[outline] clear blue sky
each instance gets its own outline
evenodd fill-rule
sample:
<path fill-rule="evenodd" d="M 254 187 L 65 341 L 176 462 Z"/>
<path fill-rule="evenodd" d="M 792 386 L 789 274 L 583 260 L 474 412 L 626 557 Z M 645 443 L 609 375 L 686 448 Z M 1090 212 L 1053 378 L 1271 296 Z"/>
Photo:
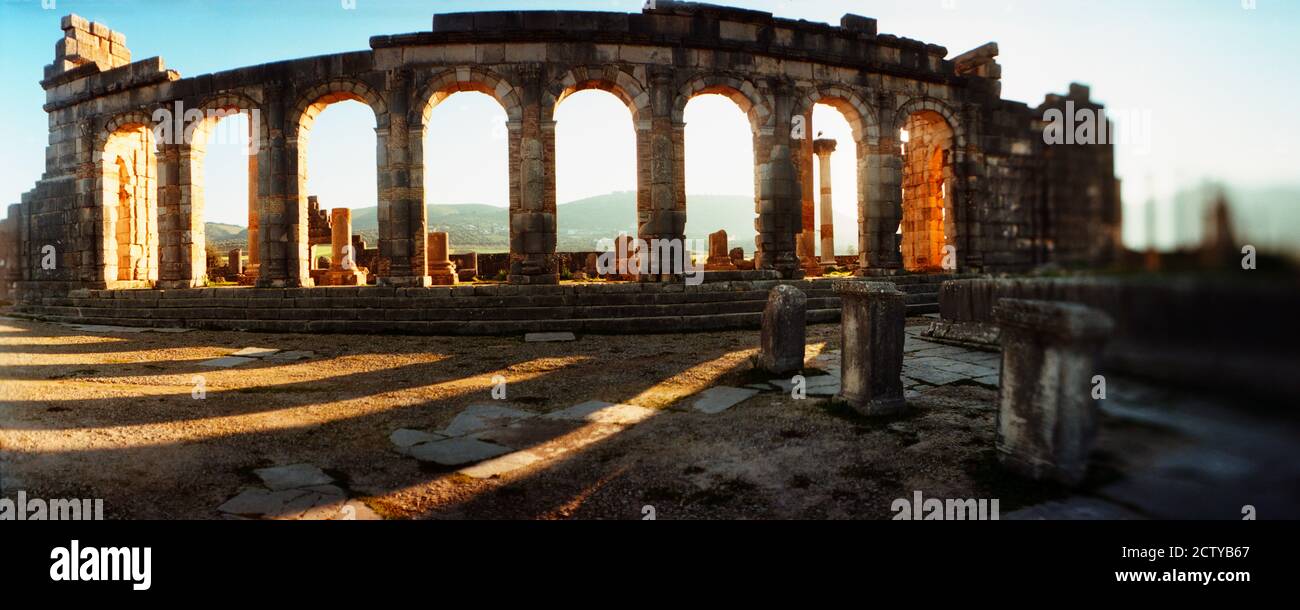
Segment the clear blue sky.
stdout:
<path fill-rule="evenodd" d="M 1116 110 L 1150 111 L 1151 147 L 1120 147 L 1117 170 L 1125 180 L 1126 240 L 1141 245 L 1145 232 L 1140 204 L 1153 195 L 1164 202 L 1177 189 L 1211 178 L 1249 189 L 1300 183 L 1300 121 L 1295 110 L 1300 88 L 1293 63 L 1300 51 L 1300 0 L 1257 0 L 1255 10 L 1244 10 L 1241 0 L 736 0 L 724 3 L 773 12 L 778 16 L 836 23 L 845 11 L 879 18 L 879 31 L 941 44 L 953 55 L 992 40 L 1000 43 L 1004 97 L 1037 104 L 1047 92 L 1064 92 L 1071 80 L 1091 84 L 1094 96 Z M 59 17 L 71 11 L 125 33 L 135 60 L 159 54 L 185 77 L 270 61 L 368 48 L 369 35 L 429 30 L 434 12 L 507 9 L 639 10 L 643 0 L 356 0 L 356 10 L 344 10 L 341 0 L 54 0 L 54 10 L 43 10 L 41 0 L 0 0 L 0 103 L 8 144 L 0 150 L 0 201 L 13 202 L 40 177 L 47 130 L 39 81 L 60 36 Z M 504 113 L 484 97 L 461 93 L 435 112 L 428 163 L 430 202 L 505 204 L 505 150 L 498 129 Z M 595 92 L 570 99 L 559 107 L 559 201 L 633 188 L 630 115 L 609 95 Z M 363 105 L 341 103 L 326 110 L 312 134 L 309 171 L 311 191 L 327 195 L 325 206 L 373 206 L 373 118 Z M 715 100 L 699 99 L 688 108 L 688 188 L 691 193 L 746 194 L 753 192 L 747 133 L 737 110 Z M 242 215 L 242 161 L 233 146 L 211 152 L 208 169 L 209 220 L 238 221 Z M 835 180 L 838 193 L 852 193 L 852 155 L 838 155 Z M 1168 208 L 1160 210 L 1158 239 L 1172 241 Z M 852 215 L 852 197 L 840 196 L 836 208 Z M 841 125 L 826 121 L 816 127 L 838 137 Z"/>

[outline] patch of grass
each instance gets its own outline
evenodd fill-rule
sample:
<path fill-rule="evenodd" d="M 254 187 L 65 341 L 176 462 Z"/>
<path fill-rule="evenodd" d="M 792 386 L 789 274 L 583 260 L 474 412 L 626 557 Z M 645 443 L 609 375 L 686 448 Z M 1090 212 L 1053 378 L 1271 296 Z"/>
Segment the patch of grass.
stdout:
<path fill-rule="evenodd" d="M 790 478 L 787 484 L 790 488 L 797 489 L 806 489 L 810 487 L 813 482 L 812 478 L 803 474 L 796 474 Z"/>

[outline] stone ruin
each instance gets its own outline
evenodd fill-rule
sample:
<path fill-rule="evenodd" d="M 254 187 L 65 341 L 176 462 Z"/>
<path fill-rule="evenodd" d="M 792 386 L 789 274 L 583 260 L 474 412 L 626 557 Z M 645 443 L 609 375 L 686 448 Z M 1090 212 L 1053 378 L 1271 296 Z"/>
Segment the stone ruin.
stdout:
<path fill-rule="evenodd" d="M 71 14 L 43 79 L 50 130 L 46 172 L 20 203 L 10 206 L 3 236 L 5 283 L 30 299 L 80 288 L 182 288 L 200 286 L 205 275 L 201 143 L 156 139 L 154 111 L 183 108 L 205 113 L 193 128 L 198 141 L 207 136 L 222 111 L 250 114 L 257 148 L 250 160 L 249 270 L 260 287 L 311 286 L 311 218 L 305 186 L 305 139 L 323 107 L 342 100 L 358 100 L 373 109 L 379 136 L 379 260 L 370 270 L 382 286 L 429 286 L 421 137 L 431 109 L 453 92 L 478 90 L 495 98 L 507 110 L 510 157 L 510 283 L 556 283 L 554 108 L 567 96 L 589 87 L 609 90 L 625 102 L 635 119 L 638 147 L 638 238 L 682 238 L 687 217 L 683 150 L 685 102 L 711 92 L 728 96 L 748 115 L 755 137 L 757 204 L 755 267 L 795 280 L 809 267 L 812 227 L 813 104 L 830 104 L 849 120 L 855 141 L 840 144 L 840 153 L 858 156 L 858 269 L 867 275 L 932 270 L 951 252 L 953 267 L 964 272 L 1017 271 L 1042 263 L 1087 264 L 1111 259 L 1118 245 L 1119 208 L 1111 145 L 1048 147 L 1041 136 L 1043 110 L 1068 103 L 1097 110 L 1082 85 L 1035 108 L 1002 99 L 995 43 L 950 58 L 943 47 L 878 32 L 876 20 L 848 14 L 835 26 L 778 18 L 769 13 L 663 0 L 637 14 L 557 11 L 437 14 L 429 31 L 372 37 L 369 49 L 184 78 L 156 56 L 134 61 L 123 34 Z M 54 246 L 58 265 L 41 266 L 41 248 Z"/>

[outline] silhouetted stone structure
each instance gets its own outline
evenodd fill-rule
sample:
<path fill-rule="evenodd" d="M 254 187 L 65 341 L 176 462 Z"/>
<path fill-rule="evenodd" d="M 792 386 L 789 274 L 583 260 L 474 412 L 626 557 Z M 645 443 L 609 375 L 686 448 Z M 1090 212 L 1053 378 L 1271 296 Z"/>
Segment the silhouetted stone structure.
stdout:
<path fill-rule="evenodd" d="M 857 155 L 858 268 L 873 275 L 934 268 L 936 255 L 951 249 L 956 272 L 1018 271 L 1049 261 L 1083 265 L 1108 259 L 1117 244 L 1120 210 L 1110 145 L 1048 146 L 1042 137 L 1043 111 L 1067 105 L 1096 111 L 1087 87 L 1076 86 L 1036 108 L 1001 99 L 998 48 L 992 44 L 952 57 L 940 46 L 878 33 L 876 20 L 847 14 L 836 26 L 788 19 L 757 11 L 660 0 L 637 14 L 563 11 L 437 14 L 428 31 L 372 37 L 367 50 L 278 62 L 183 78 L 156 56 L 134 62 L 122 34 L 72 15 L 62 20 L 63 37 L 42 81 L 50 131 L 43 176 L 9 214 L 18 223 L 16 265 L 19 300 L 65 297 L 74 289 L 179 289 L 200 286 L 206 274 L 202 174 L 206 140 L 221 117 L 237 112 L 250 117 L 249 273 L 261 288 L 310 287 L 311 216 L 306 189 L 307 145 L 315 118 L 330 104 L 352 99 L 374 111 L 377 139 L 378 245 L 364 264 L 382 287 L 429 287 L 423 134 L 435 107 L 454 92 L 477 91 L 493 97 L 505 109 L 509 160 L 509 282 L 517 284 L 556 284 L 555 115 L 557 104 L 582 89 L 607 89 L 627 105 L 636 129 L 637 239 L 683 239 L 686 223 L 684 113 L 688 101 L 702 94 L 723 94 L 741 107 L 751 126 L 756 192 L 754 267 L 796 281 L 803 273 L 795 236 L 815 232 L 811 215 L 812 107 L 828 103 L 845 115 L 853 135 L 839 150 Z M 178 112 L 179 133 L 155 138 L 155 117 Z M 40 249 L 57 243 L 59 265 L 43 269 Z M 674 280 L 671 275 L 627 274 L 643 282 Z"/>

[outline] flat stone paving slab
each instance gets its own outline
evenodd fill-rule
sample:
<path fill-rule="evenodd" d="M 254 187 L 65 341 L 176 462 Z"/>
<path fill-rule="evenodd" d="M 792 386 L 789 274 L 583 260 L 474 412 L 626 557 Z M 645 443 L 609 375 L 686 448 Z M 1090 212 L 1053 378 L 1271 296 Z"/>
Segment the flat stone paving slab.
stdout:
<path fill-rule="evenodd" d="M 486 479 L 501 475 L 530 465 L 543 460 L 541 456 L 529 451 L 518 451 L 487 460 L 473 466 L 462 469 L 457 472 L 477 479 Z"/>
<path fill-rule="evenodd" d="M 638 423 L 654 415 L 655 410 L 633 405 L 617 404 L 600 401 L 588 401 L 543 416 L 548 419 L 553 419 L 622 425 L 630 425 Z"/>
<path fill-rule="evenodd" d="M 493 404 L 474 404 L 468 406 L 465 410 L 455 416 L 445 429 L 439 433 L 452 437 L 461 436 L 492 428 L 505 427 L 519 420 L 534 417 L 535 413 L 503 405 Z"/>
<path fill-rule="evenodd" d="M 527 333 L 525 336 L 525 342 L 564 342 L 577 340 L 573 332 L 543 332 L 541 333 Z"/>
<path fill-rule="evenodd" d="M 416 430 L 408 429 L 398 429 L 391 433 L 389 439 L 396 447 L 403 450 L 418 444 L 445 439 L 443 435 Z"/>
<path fill-rule="evenodd" d="M 333 478 L 314 465 L 304 463 L 260 469 L 253 471 L 269 489 L 276 491 L 322 485 L 327 485 L 333 482 Z"/>
<path fill-rule="evenodd" d="M 537 446 L 563 436 L 582 426 L 583 422 L 538 417 L 520 420 L 505 427 L 492 428 L 476 432 L 466 437 L 517 449 Z"/>
<path fill-rule="evenodd" d="M 840 379 L 838 375 L 818 375 L 814 376 L 805 377 L 805 389 L 810 395 L 814 389 L 835 387 L 837 393 L 840 383 Z M 767 383 L 776 386 L 784 393 L 788 393 L 792 391 L 794 387 L 794 383 L 788 379 L 772 379 Z"/>
<path fill-rule="evenodd" d="M 758 394 L 759 391 L 750 389 L 725 386 L 715 386 L 696 395 L 691 403 L 694 409 L 707 414 L 715 414 L 726 410 Z"/>
<path fill-rule="evenodd" d="M 290 490 L 274 491 L 258 488 L 250 488 L 244 490 L 218 507 L 219 511 L 230 514 L 247 516 L 279 515 L 284 512 L 287 503 L 307 493 L 300 490 Z"/>
<path fill-rule="evenodd" d="M 925 383 L 931 385 L 941 386 L 957 382 L 965 379 L 969 379 L 969 377 L 961 375 L 933 367 L 923 366 L 909 366 L 905 363 L 902 373 L 905 376 Z"/>
<path fill-rule="evenodd" d="M 436 463 L 445 466 L 460 466 L 493 458 L 511 452 L 510 448 L 476 439 L 468 438 L 453 438 L 416 445 L 408 449 L 408 454 L 420 461 Z"/>
<path fill-rule="evenodd" d="M 239 350 L 229 355 L 239 357 L 260 358 L 272 355 L 282 351 L 275 348 L 247 347 Z"/>
<path fill-rule="evenodd" d="M 234 356 L 226 356 L 198 363 L 199 366 L 215 368 L 230 368 L 246 364 L 257 362 L 258 360 L 254 358 L 250 358 Z"/>

